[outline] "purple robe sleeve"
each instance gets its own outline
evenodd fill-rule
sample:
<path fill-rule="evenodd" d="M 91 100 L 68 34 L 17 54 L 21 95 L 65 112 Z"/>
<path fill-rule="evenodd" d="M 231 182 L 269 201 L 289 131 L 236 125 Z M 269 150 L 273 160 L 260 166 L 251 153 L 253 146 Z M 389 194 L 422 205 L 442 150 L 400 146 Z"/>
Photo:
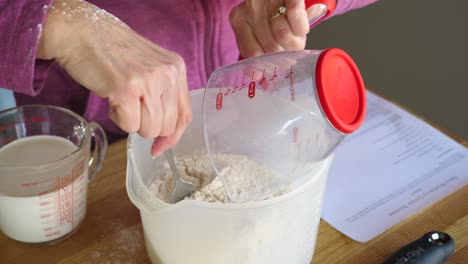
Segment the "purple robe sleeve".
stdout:
<path fill-rule="evenodd" d="M 40 38 L 43 24 L 48 10 L 53 0 L 0 0 L 0 86 L 17 92 L 32 95 L 38 95 L 44 84 L 52 61 L 47 61 L 36 59 L 36 53 Z"/>

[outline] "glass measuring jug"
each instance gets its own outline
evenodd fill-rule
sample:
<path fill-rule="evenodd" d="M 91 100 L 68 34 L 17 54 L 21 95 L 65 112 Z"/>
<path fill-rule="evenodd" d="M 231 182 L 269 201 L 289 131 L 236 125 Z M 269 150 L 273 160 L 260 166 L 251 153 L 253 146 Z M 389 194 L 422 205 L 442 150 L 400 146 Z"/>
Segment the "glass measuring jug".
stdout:
<path fill-rule="evenodd" d="M 86 215 L 87 190 L 88 184 L 100 169 L 107 149 L 107 139 L 105 133 L 97 123 L 88 123 L 80 116 L 68 110 L 59 107 L 40 105 L 32 105 L 8 109 L 0 112 L 0 227 L 2 232 L 9 237 L 18 241 L 30 243 L 44 243 L 51 244 L 56 243 L 66 238 L 76 230 Z"/>
<path fill-rule="evenodd" d="M 237 63 L 216 69 L 209 78 L 205 91 L 203 111 L 205 139 L 208 151 L 216 172 L 222 181 L 232 202 L 241 202 L 266 199 L 292 188 L 299 186 L 305 182 L 314 163 L 329 156 L 346 135 L 356 130 L 362 124 L 365 114 L 365 89 L 359 70 L 350 56 L 341 49 L 333 48 L 320 51 L 308 50 L 279 52 L 244 60 Z M 230 177 L 222 160 L 216 157 L 224 154 L 233 154 L 245 156 L 268 169 L 261 172 L 249 170 L 242 171 L 242 181 L 237 177 Z"/>

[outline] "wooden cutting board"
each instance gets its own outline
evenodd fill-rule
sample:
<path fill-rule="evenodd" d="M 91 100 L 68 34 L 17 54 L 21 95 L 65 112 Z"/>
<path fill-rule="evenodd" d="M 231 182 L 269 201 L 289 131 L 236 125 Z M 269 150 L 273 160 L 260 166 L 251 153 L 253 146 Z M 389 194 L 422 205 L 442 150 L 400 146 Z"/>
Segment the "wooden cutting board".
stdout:
<path fill-rule="evenodd" d="M 139 212 L 137 208 L 130 202 L 125 189 L 126 159 L 126 141 L 122 140 L 110 146 L 102 169 L 93 182 L 89 185 L 88 210 L 86 218 L 76 233 L 66 240 L 53 246 L 45 246 L 29 245 L 13 241 L 4 235 L 0 233 L 0 262 L 10 264 L 39 263 L 107 263 L 111 264 L 126 263 L 135 263 L 142 264 L 151 262 L 147 256 Z M 323 221 L 320 224 L 318 239 L 312 264 L 327 264 L 331 263 L 350 264 L 373 264 L 378 263 L 402 246 L 418 238 L 423 234 L 431 230 L 445 231 L 452 236 L 456 243 L 455 253 L 447 263 L 458 264 L 468 263 L 468 187 L 466 186 L 460 190 L 390 229 L 381 235 L 367 243 L 357 243 L 339 232 Z M 457 140 L 467 146 L 467 141 Z"/>

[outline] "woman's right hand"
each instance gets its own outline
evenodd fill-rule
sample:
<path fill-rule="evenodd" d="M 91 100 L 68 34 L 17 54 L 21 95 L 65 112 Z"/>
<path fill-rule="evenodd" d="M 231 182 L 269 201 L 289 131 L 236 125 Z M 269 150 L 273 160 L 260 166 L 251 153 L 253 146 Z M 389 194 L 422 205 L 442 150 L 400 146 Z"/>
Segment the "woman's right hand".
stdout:
<path fill-rule="evenodd" d="M 73 79 L 99 96 L 108 99 L 110 107 L 110 117 L 120 128 L 127 132 L 138 132 L 143 138 L 158 138 L 153 145 L 152 155 L 156 156 L 177 143 L 186 127 L 191 121 L 192 115 L 187 84 L 185 63 L 179 55 L 156 45 L 139 35 L 122 22 L 110 14 L 85 1 L 75 0 L 55 0 L 53 6 L 49 8 L 48 13 L 37 52 L 37 57 L 43 59 L 54 59 Z"/>

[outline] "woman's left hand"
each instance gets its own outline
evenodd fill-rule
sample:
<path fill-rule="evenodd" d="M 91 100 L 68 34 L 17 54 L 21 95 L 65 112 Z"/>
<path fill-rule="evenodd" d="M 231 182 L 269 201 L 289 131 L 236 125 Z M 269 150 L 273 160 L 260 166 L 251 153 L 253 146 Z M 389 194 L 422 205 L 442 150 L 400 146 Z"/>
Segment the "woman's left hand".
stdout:
<path fill-rule="evenodd" d="M 305 48 L 306 40 L 306 36 L 309 31 L 309 25 L 304 0 L 247 0 L 237 6 L 231 11 L 230 20 L 233 29 L 236 36 L 236 40 L 241 56 L 244 58 L 252 57 L 268 53 L 286 50 L 299 50 Z M 280 7 L 285 9 L 284 14 L 279 14 Z"/>

